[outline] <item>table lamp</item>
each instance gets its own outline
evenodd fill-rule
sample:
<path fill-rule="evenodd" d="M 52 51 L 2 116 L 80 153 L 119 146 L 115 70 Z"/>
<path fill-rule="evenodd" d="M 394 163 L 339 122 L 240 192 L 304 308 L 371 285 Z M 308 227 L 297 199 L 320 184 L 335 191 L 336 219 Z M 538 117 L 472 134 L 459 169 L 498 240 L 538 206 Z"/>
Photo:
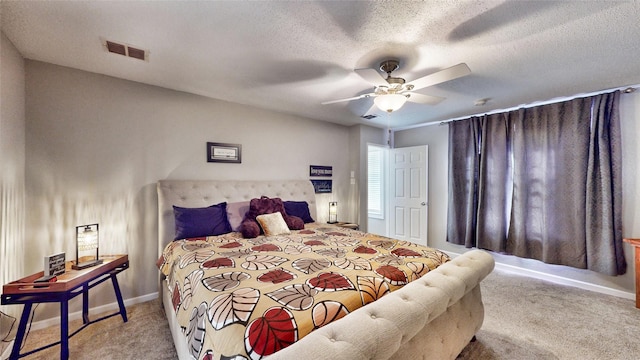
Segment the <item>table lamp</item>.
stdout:
<path fill-rule="evenodd" d="M 76 270 L 79 270 L 94 266 L 102 263 L 103 261 L 99 259 L 98 244 L 99 246 L 99 238 L 98 223 L 95 224 L 76 226 L 76 261 L 72 268 Z M 86 254 L 90 252 L 92 256 L 80 256 L 81 253 Z M 85 258 L 90 258 L 86 261 L 80 262 L 80 259 L 85 260 Z M 93 255 L 93 250 L 95 250 L 95 258 Z"/>
<path fill-rule="evenodd" d="M 330 202 L 329 205 L 329 219 L 328 223 L 334 224 L 338 222 L 337 219 L 337 202 Z"/>

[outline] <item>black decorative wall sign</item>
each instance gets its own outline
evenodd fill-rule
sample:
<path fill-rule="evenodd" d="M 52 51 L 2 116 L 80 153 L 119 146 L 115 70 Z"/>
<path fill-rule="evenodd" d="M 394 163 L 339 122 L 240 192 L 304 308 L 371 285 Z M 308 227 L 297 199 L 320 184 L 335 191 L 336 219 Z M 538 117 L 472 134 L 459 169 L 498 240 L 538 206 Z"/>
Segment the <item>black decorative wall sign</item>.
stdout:
<path fill-rule="evenodd" d="M 332 175 L 332 166 L 326 166 L 310 165 L 310 176 L 315 177 L 331 177 Z"/>
<path fill-rule="evenodd" d="M 332 180 L 318 180 L 312 179 L 311 181 L 314 187 L 315 191 L 315 193 L 331 193 L 332 191 Z"/>

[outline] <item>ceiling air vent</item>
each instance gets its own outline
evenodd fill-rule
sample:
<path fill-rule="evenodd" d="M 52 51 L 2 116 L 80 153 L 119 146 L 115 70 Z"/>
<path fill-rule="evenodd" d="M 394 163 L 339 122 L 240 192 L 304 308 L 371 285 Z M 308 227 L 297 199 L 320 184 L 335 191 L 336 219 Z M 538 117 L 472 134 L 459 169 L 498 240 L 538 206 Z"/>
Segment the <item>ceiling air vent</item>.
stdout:
<path fill-rule="evenodd" d="M 149 51 L 137 48 L 127 44 L 118 43 L 113 41 L 105 40 L 104 39 L 103 44 L 108 52 L 134 58 L 145 61 L 148 61 L 148 57 Z"/>
<path fill-rule="evenodd" d="M 373 119 L 377 117 L 378 116 L 374 114 L 370 114 L 368 115 L 364 115 L 360 117 L 368 120 L 369 120 Z"/>

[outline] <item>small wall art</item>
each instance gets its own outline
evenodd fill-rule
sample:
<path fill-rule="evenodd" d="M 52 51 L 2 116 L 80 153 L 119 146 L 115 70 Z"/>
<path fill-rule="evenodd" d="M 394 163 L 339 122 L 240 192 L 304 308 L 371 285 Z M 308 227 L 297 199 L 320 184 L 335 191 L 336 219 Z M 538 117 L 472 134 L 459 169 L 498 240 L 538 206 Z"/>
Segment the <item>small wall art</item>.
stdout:
<path fill-rule="evenodd" d="M 207 162 L 239 163 L 241 163 L 241 145 L 239 144 L 220 143 L 214 142 L 207 142 Z"/>
<path fill-rule="evenodd" d="M 331 177 L 332 175 L 332 166 L 326 166 L 310 165 L 310 176 L 315 177 Z"/>
<path fill-rule="evenodd" d="M 315 191 L 315 193 L 331 193 L 332 191 L 332 180 L 320 180 L 312 179 L 311 181 L 314 187 Z"/>

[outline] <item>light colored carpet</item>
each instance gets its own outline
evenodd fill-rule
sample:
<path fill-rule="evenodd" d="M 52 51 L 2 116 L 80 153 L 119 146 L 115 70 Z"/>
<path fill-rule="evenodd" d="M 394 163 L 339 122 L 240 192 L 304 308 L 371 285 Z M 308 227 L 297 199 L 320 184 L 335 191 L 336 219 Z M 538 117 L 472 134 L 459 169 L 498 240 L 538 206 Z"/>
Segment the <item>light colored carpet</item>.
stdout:
<path fill-rule="evenodd" d="M 635 308 L 634 301 L 502 272 L 495 270 L 482 283 L 483 301 L 485 305 L 485 320 L 481 329 L 477 335 L 477 341 L 468 345 L 457 359 L 565 359 L 569 360 L 610 359 L 628 360 L 640 358 L 640 309 Z"/>
<path fill-rule="evenodd" d="M 620 360 L 640 359 L 640 309 L 636 309 L 633 301 L 596 293 L 502 272 L 496 270 L 483 281 L 482 293 L 485 305 L 485 320 L 482 328 L 477 335 L 477 341 L 469 344 L 459 356 L 458 360 L 578 359 L 583 360 L 595 359 Z M 92 325 L 79 333 L 70 340 L 71 359 L 175 359 L 176 357 L 167 323 L 159 299 L 128 307 L 129 322 L 123 323 L 119 316 Z M 58 326 L 31 332 L 25 346 L 25 350 L 58 340 L 59 330 Z M 59 345 L 27 357 L 24 359 L 53 359 L 59 357 Z M 75 329 L 80 325 L 80 320 L 71 322 L 70 328 Z"/>
<path fill-rule="evenodd" d="M 119 315 L 90 325 L 69 339 L 69 345 L 70 359 L 88 360 L 105 359 L 123 359 L 176 359 L 177 357 L 165 315 L 159 299 L 127 307 L 128 322 L 124 323 Z M 22 353 L 60 340 L 60 326 L 55 326 L 35 331 L 31 331 L 24 345 Z M 20 359 L 60 359 L 60 346 L 58 345 Z M 81 319 L 69 322 L 69 330 L 73 331 L 82 325 Z M 90 318 L 98 318 L 102 315 L 97 315 Z"/>

